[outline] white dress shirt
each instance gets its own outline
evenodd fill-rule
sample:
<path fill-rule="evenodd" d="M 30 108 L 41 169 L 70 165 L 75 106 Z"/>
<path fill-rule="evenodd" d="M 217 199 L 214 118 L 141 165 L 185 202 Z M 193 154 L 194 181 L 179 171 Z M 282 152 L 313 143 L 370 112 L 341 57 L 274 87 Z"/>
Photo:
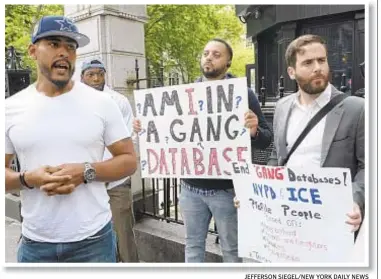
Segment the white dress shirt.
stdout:
<path fill-rule="evenodd" d="M 288 122 L 287 134 L 286 138 L 287 150 L 289 152 L 295 142 L 313 116 L 331 100 L 331 86 L 329 83 L 325 90 L 311 103 L 307 105 L 302 105 L 300 102 L 300 92 L 296 93 L 297 97 L 292 106 L 292 110 Z M 321 167 L 321 158 L 322 142 L 326 119 L 325 115 L 314 127 L 307 135 L 296 149 L 287 162 L 287 166 L 308 167 Z"/>

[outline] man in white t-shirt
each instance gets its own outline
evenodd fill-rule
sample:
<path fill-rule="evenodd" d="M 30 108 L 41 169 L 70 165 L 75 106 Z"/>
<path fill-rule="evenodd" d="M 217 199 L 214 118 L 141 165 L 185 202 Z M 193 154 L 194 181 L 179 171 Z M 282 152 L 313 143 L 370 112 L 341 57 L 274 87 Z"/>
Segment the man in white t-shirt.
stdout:
<path fill-rule="evenodd" d="M 130 177 L 126 177 L 117 181 L 106 183 L 107 191 L 110 197 L 110 203 L 114 227 L 117 238 L 117 255 L 120 262 L 139 262 L 133 229 L 134 221 L 134 217 L 132 204 L 133 204 L 131 189 L 131 181 Z M 91 58 L 83 62 L 81 69 L 81 81 L 99 91 L 103 92 L 114 100 L 122 113 L 125 124 L 130 132 L 132 128 L 132 122 L 133 116 L 132 109 L 128 100 L 124 95 L 112 90 L 105 85 L 105 78 L 106 68 L 100 59 Z M 112 158 L 112 154 L 105 149 L 104 160 Z"/>
<path fill-rule="evenodd" d="M 131 139 L 131 133 L 124 123 L 122 115 L 118 107 L 112 99 L 79 82 L 72 81 L 76 56 L 76 49 L 89 44 L 89 38 L 80 33 L 72 21 L 62 16 L 47 16 L 39 20 L 32 35 L 32 44 L 28 47 L 29 55 L 36 61 L 38 77 L 36 82 L 20 92 L 5 100 L 5 178 L 6 192 L 20 188 L 23 220 L 22 225 L 22 236 L 18 250 L 18 262 L 116 262 L 115 239 L 111 221 L 112 216 L 107 192 L 104 183 L 117 180 L 133 174 L 136 169 L 136 157 Z M 14 154 L 18 157 L 20 164 L 20 172 L 13 171 L 9 167 Z M 110 160 L 103 161 L 105 147 L 114 155 Z"/>

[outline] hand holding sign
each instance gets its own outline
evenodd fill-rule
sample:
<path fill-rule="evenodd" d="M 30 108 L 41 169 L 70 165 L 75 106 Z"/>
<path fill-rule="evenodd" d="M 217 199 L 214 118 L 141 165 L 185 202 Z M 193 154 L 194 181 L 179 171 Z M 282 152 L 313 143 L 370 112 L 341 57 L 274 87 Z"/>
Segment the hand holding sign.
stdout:
<path fill-rule="evenodd" d="M 245 113 L 244 117 L 245 121 L 245 127 L 249 129 L 250 129 L 250 131 L 251 137 L 255 137 L 257 132 L 258 124 L 258 118 L 254 112 L 250 110 L 249 110 Z"/>
<path fill-rule="evenodd" d="M 234 206 L 234 207 L 238 209 L 239 207 L 240 209 L 240 202 L 237 198 L 236 195 L 233 200 Z"/>
<path fill-rule="evenodd" d="M 139 119 L 134 119 L 133 124 L 133 129 L 136 134 L 139 134 L 140 133 L 142 129 L 141 127 L 141 123 Z"/>
<path fill-rule="evenodd" d="M 359 204 L 354 203 L 352 212 L 347 214 L 347 216 L 350 218 L 345 222 L 348 224 L 353 225 L 352 233 L 358 230 L 362 221 L 361 211 L 359 206 L 357 205 Z"/>

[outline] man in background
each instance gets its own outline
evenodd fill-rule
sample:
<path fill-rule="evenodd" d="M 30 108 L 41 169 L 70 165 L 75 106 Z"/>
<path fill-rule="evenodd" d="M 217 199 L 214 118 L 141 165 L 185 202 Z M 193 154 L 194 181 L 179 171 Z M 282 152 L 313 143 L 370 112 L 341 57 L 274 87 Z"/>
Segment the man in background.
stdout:
<path fill-rule="evenodd" d="M 117 237 L 118 260 L 122 262 L 139 262 L 137 250 L 133 231 L 134 219 L 132 204 L 131 181 L 131 177 L 125 177 L 120 180 L 108 183 L 106 183 L 107 191 L 110 197 L 110 202 L 114 227 Z M 106 68 L 100 59 L 90 59 L 83 62 L 81 76 L 81 81 L 87 85 L 110 96 L 116 103 L 122 113 L 124 121 L 129 131 L 131 131 L 133 114 L 132 109 L 128 100 L 124 95 L 110 89 L 105 83 Z M 112 154 L 105 149 L 104 159 L 105 161 L 112 158 Z"/>
<path fill-rule="evenodd" d="M 346 223 L 352 226 L 352 231 L 357 231 L 361 225 L 365 207 L 365 156 L 364 127 L 365 107 L 363 98 L 349 96 L 338 104 L 325 116 L 317 123 L 291 155 L 286 165 L 309 168 L 324 167 L 350 168 L 353 188 L 353 210 L 348 213 Z M 284 165 L 283 159 L 287 157 L 289 151 L 312 117 L 316 114 L 333 98 L 344 93 L 336 89 L 329 81 L 329 67 L 326 42 L 319 36 L 307 34 L 297 38 L 289 44 L 285 56 L 290 78 L 298 83 L 298 92 L 279 100 L 276 106 L 273 128 L 274 132 L 274 148 L 268 165 Z"/>
<path fill-rule="evenodd" d="M 185 262 L 204 262 L 205 258 L 205 254 L 206 240 L 211 219 L 213 217 L 217 227 L 224 262 L 242 262 L 242 258 L 238 257 L 238 226 L 237 211 L 234 207 L 233 200 L 235 194 L 232 180 L 228 179 L 214 179 L 181 179 L 181 193 L 179 199 L 179 204 L 186 231 L 185 242 Z M 195 82 L 202 82 L 235 78 L 232 74 L 228 72 L 232 62 L 233 56 L 233 51 L 230 45 L 225 41 L 218 38 L 210 40 L 204 47 L 200 61 L 200 70 L 202 75 Z M 250 129 L 251 140 L 250 141 L 252 148 L 265 149 L 270 145 L 272 138 L 272 133 L 261 110 L 259 102 L 252 90 L 248 87 L 247 91 L 248 97 L 248 107 L 244 117 L 244 124 L 246 128 Z M 134 132 L 137 133 L 141 130 L 141 122 L 137 118 L 134 122 Z"/>

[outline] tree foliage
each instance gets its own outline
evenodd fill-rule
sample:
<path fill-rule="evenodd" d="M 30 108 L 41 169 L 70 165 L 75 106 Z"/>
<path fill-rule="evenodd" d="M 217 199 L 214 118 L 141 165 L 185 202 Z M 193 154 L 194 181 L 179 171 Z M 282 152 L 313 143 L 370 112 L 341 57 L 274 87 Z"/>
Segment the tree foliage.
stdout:
<path fill-rule="evenodd" d="M 31 41 L 31 36 L 32 30 L 35 24 L 42 16 L 49 15 L 64 15 L 64 10 L 63 5 L 5 5 L 5 22 L 6 26 L 5 31 L 5 47 L 14 46 L 17 51 L 20 55 L 22 63 L 25 68 L 28 67 L 32 70 L 32 80 L 36 80 L 36 64 L 28 55 L 28 47 Z"/>
<path fill-rule="evenodd" d="M 166 72 L 173 70 L 179 73 L 185 83 L 192 82 L 200 74 L 199 65 L 199 59 L 203 48 L 210 39 L 217 37 L 227 40 L 232 45 L 234 52 L 234 57 L 231 69 L 232 73 L 238 76 L 245 76 L 245 64 L 253 62 L 253 49 L 244 47 L 245 35 L 244 25 L 240 22 L 235 14 L 233 5 L 147 5 L 147 11 L 149 20 L 145 27 L 145 38 L 146 56 L 155 73 L 159 74 L 160 64 L 163 59 Z M 6 25 L 5 36 L 6 47 L 14 46 L 21 56 L 23 66 L 32 69 L 32 80 L 36 79 L 36 64 L 26 53 L 31 40 L 32 28 L 39 18 L 45 15 L 64 15 L 63 5 L 5 5 L 5 21 Z"/>
<path fill-rule="evenodd" d="M 238 42 L 233 44 L 232 47 L 234 51 L 234 55 L 233 59 L 232 64 L 229 70 L 231 72 L 235 75 L 239 77 L 245 77 L 246 75 L 246 64 L 250 64 L 254 63 L 254 48 L 252 47 L 247 47 L 246 45 L 246 41 L 240 41 Z"/>
<path fill-rule="evenodd" d="M 166 71 L 174 69 L 181 74 L 184 83 L 193 82 L 196 77 L 200 75 L 199 64 L 199 59 L 204 46 L 211 39 L 217 37 L 225 40 L 232 44 L 232 46 L 238 45 L 244 41 L 244 25 L 240 23 L 234 11 L 234 6 L 230 5 L 148 5 L 147 10 L 149 20 L 145 27 L 145 37 L 146 55 L 154 73 L 159 74 L 160 64 L 162 60 Z M 252 55 L 246 58 L 250 61 L 245 61 L 241 54 L 234 51 L 234 57 L 242 57 L 238 59 L 233 59 L 233 69 L 238 71 L 234 74 L 244 76 L 244 64 L 253 62 Z M 249 52 L 245 51 L 245 55 Z"/>

